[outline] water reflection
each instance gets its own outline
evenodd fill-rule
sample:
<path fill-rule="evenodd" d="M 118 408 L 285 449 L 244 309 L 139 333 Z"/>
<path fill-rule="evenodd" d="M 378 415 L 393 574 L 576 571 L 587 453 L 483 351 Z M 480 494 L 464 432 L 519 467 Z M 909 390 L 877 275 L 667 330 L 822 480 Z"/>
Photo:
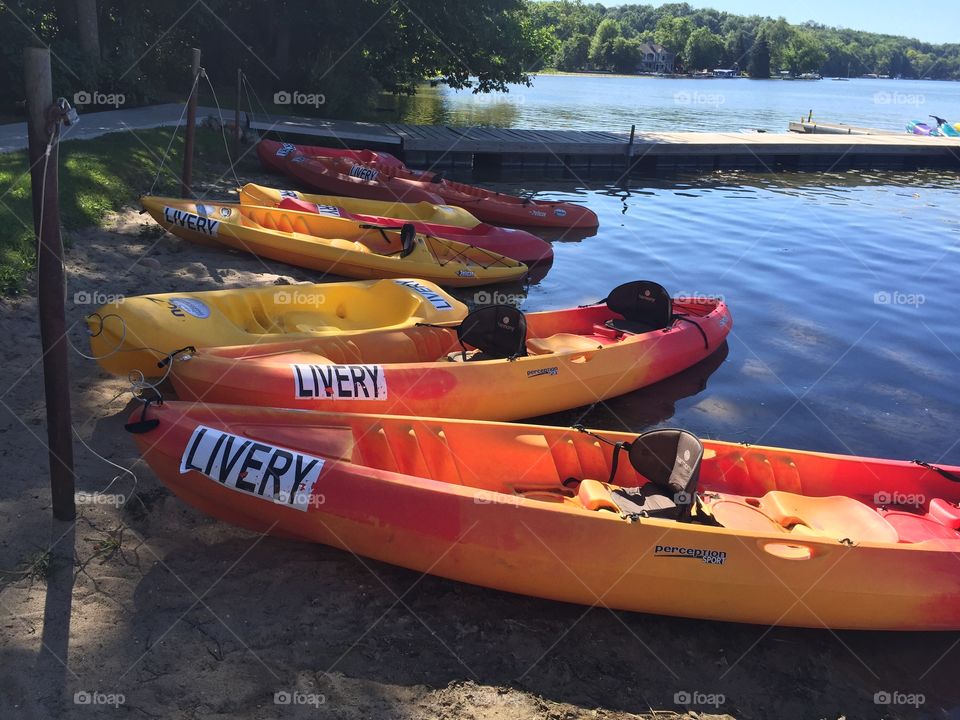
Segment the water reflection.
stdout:
<path fill-rule="evenodd" d="M 560 426 L 569 426 L 576 423 L 581 423 L 588 427 L 599 428 L 615 431 L 640 432 L 670 420 L 676 414 L 678 402 L 695 396 L 706 390 L 709 377 L 727 360 L 729 348 L 726 342 L 712 355 L 690 368 L 655 384 L 586 408 L 579 408 L 534 419 L 533 422 Z"/>

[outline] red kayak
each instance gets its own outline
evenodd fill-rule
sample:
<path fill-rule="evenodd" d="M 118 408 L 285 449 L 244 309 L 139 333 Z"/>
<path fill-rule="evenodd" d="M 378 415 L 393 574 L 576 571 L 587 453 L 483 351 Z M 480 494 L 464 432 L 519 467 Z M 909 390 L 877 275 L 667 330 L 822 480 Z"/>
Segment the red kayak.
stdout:
<path fill-rule="evenodd" d="M 425 201 L 464 208 L 482 221 L 497 225 L 566 228 L 596 228 L 600 222 L 594 212 L 580 205 L 566 202 L 534 200 L 491 191 L 479 187 L 444 179 L 439 174 L 412 170 L 406 167 L 392 155 L 367 151 L 342 151 L 312 146 L 282 146 L 272 141 L 261 141 L 258 150 L 262 162 L 281 169 L 287 176 L 304 186 L 320 192 L 374 200 L 413 202 Z"/>
<path fill-rule="evenodd" d="M 519 229 L 498 227 L 483 222 L 471 228 L 406 220 L 363 214 L 350 213 L 342 208 L 325 205 L 320 205 L 293 197 L 284 197 L 277 206 L 284 209 L 323 214 L 334 214 L 339 217 L 382 227 L 399 228 L 406 224 L 413 224 L 417 233 L 424 234 L 465 243 L 501 254 L 513 259 L 529 264 L 546 261 L 553 257 L 552 245 L 531 233 Z"/>
<path fill-rule="evenodd" d="M 278 174 L 284 174 L 284 165 L 288 156 L 294 153 L 298 153 L 311 157 L 330 157 L 347 158 L 363 164 L 375 165 L 384 168 L 405 168 L 404 163 L 390 153 L 367 150 L 340 149 L 287 143 L 264 139 L 257 143 L 257 154 L 262 166 L 266 171 Z"/>

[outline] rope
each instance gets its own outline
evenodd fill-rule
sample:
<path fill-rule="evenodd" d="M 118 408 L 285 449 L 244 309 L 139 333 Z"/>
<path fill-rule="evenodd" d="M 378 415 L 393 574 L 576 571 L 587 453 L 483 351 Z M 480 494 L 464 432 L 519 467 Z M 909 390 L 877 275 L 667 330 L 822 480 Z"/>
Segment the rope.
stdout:
<path fill-rule="evenodd" d="M 205 70 L 201 67 L 200 74 L 205 78 L 210 89 L 217 109 L 221 130 L 223 140 L 227 158 L 230 159 L 231 154 L 225 131 L 225 127 L 221 108 L 214 88 L 210 79 Z M 240 187 L 241 184 L 236 172 L 236 165 L 238 159 L 231 159 L 231 168 L 237 187 Z"/>
<path fill-rule="evenodd" d="M 267 111 L 265 106 L 257 94 L 253 91 L 252 86 L 247 80 L 246 73 L 241 74 L 242 83 L 247 100 L 251 115 L 253 114 L 253 105 L 251 99 L 251 95 L 255 98 L 263 113 L 274 127 L 271 131 L 275 133 L 280 138 L 281 142 L 285 142 L 281 133 L 276 128 L 272 115 Z"/>
<path fill-rule="evenodd" d="M 133 486 L 131 489 L 131 498 L 138 485 L 138 478 L 133 471 L 118 464 L 101 455 L 90 447 L 84 440 L 77 430 L 75 426 L 71 425 L 74 434 L 87 451 L 105 463 L 121 471 L 121 473 L 116 475 L 99 494 L 104 494 L 125 474 L 130 476 L 133 481 Z M 129 500 L 129 498 L 124 500 L 124 507 Z"/>
<path fill-rule="evenodd" d="M 170 141 L 162 158 L 155 177 L 148 193 L 152 195 L 171 150 L 173 144 L 188 108 L 191 99 L 196 91 L 200 76 L 202 73 L 202 67 L 201 72 L 196 75 L 191 91 L 185 104 L 178 122 L 173 131 Z"/>

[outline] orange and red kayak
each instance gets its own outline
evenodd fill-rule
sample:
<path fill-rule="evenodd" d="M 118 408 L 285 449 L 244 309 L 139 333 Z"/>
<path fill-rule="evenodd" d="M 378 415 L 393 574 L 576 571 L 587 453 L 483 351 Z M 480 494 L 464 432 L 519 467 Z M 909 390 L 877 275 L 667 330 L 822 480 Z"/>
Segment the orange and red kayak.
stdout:
<path fill-rule="evenodd" d="M 379 151 L 346 149 L 294 144 L 266 139 L 262 139 L 257 143 L 256 152 L 262 166 L 266 171 L 279 174 L 284 174 L 283 166 L 288 156 L 294 153 L 298 153 L 309 156 L 337 157 L 350 159 L 365 164 L 374 164 L 384 167 L 394 167 L 401 168 L 405 167 L 402 161 L 389 153 Z"/>
<path fill-rule="evenodd" d="M 732 326 L 731 314 L 722 300 L 700 298 L 673 301 L 673 313 L 684 316 L 659 329 L 632 333 L 610 327 L 607 322 L 620 316 L 605 305 L 521 314 L 514 326 L 526 320 L 526 341 L 515 356 L 504 355 L 496 359 L 464 352 L 455 327 L 421 326 L 365 333 L 345 339 L 336 336 L 270 344 L 202 348 L 174 362 L 171 377 L 179 399 L 342 412 L 363 412 L 497 420 L 528 418 L 586 405 L 650 385 L 696 364 L 721 348 Z"/>
<path fill-rule="evenodd" d="M 184 501 L 215 518 L 259 532 L 336 547 L 361 556 L 450 579 L 529 596 L 615 609 L 713 620 L 833 629 L 960 630 L 960 508 L 960 468 L 935 468 L 914 463 L 691 439 L 670 460 L 673 468 L 689 465 L 683 476 L 685 492 L 663 500 L 660 481 L 638 471 L 633 452 L 654 447 L 644 436 L 596 431 L 602 438 L 564 428 L 432 418 L 340 414 L 173 402 L 133 412 L 130 425 L 141 453 L 158 477 Z M 650 498 L 691 508 L 689 514 L 639 513 L 631 509 Z M 614 478 L 612 442 L 625 445 Z"/>
<path fill-rule="evenodd" d="M 290 145 L 277 148 L 274 141 L 261 140 L 258 149 L 262 162 L 265 156 L 271 168 L 279 168 L 289 177 L 307 188 L 321 192 L 380 201 L 419 202 L 424 201 L 450 205 L 466 209 L 482 221 L 498 225 L 565 228 L 593 228 L 599 226 L 598 218 L 592 210 L 576 203 L 538 200 L 491 191 L 478 187 L 445 179 L 434 173 L 411 170 L 391 156 L 382 157 L 377 153 L 361 155 L 372 151 L 335 151 L 320 147 Z"/>

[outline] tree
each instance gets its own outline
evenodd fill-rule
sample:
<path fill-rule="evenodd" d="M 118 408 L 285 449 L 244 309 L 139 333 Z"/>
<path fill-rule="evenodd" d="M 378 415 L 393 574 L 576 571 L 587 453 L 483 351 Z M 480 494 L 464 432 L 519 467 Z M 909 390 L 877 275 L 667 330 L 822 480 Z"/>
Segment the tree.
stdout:
<path fill-rule="evenodd" d="M 750 77 L 756 79 L 769 79 L 770 75 L 770 51 L 767 39 L 761 36 L 755 42 L 751 49 L 748 66 L 748 72 Z"/>
<path fill-rule="evenodd" d="M 654 32 L 654 41 L 677 55 L 679 61 L 685 49 L 687 41 L 693 29 L 693 25 L 690 19 L 686 17 L 677 17 L 666 15 L 657 22 Z"/>
<path fill-rule="evenodd" d="M 610 65 L 616 71 L 622 73 L 635 73 L 642 56 L 639 39 L 631 38 L 626 38 L 621 36 L 614 39 L 611 50 L 610 59 Z"/>
<path fill-rule="evenodd" d="M 708 69 L 716 67 L 720 58 L 724 51 L 724 45 L 722 39 L 705 27 L 699 27 L 691 32 L 684 49 L 683 55 L 686 66 L 691 70 L 702 69 Z"/>
<path fill-rule="evenodd" d="M 819 72 L 826 57 L 820 44 L 810 31 L 799 30 L 794 32 L 782 54 L 783 61 L 789 70 L 795 75 L 807 72 Z"/>
<path fill-rule="evenodd" d="M 614 42 L 618 37 L 622 37 L 622 29 L 619 23 L 612 19 L 606 18 L 598 26 L 590 44 L 589 55 L 590 62 L 599 67 L 609 67 L 612 63 Z"/>
<path fill-rule="evenodd" d="M 591 44 L 591 38 L 584 34 L 575 34 L 562 42 L 555 58 L 555 64 L 558 69 L 571 71 L 583 69 L 588 64 Z"/>

